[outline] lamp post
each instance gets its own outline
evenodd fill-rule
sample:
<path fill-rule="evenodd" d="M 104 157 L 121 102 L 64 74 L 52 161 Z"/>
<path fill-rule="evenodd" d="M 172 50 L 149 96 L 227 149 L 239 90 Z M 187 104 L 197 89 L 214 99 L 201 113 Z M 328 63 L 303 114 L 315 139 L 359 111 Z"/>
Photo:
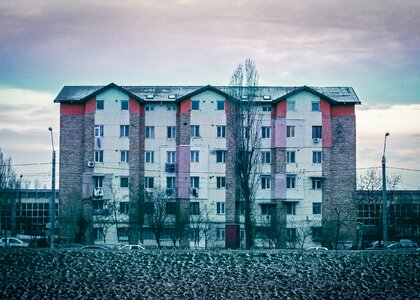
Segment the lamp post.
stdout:
<path fill-rule="evenodd" d="M 17 223 L 18 233 L 22 233 L 22 202 L 21 204 L 22 200 L 22 181 L 23 175 L 20 175 L 19 186 L 18 204 L 18 212 L 17 217 L 18 215 Z"/>
<path fill-rule="evenodd" d="M 56 154 L 54 146 L 53 135 L 53 131 L 52 127 L 47 128 L 51 133 L 52 155 L 52 175 L 51 192 L 51 196 L 49 205 L 50 221 L 50 232 L 49 230 L 50 238 L 50 248 L 54 248 L 55 242 L 55 200 L 56 196 L 55 187 L 55 174 Z"/>
<path fill-rule="evenodd" d="M 382 207 L 383 225 L 383 247 L 386 248 L 387 244 L 387 231 L 388 227 L 387 216 L 387 203 L 386 182 L 386 157 L 385 159 L 386 143 L 387 137 L 390 135 L 389 132 L 385 132 L 384 142 L 384 146 L 382 160 L 382 203 L 383 209 Z"/>

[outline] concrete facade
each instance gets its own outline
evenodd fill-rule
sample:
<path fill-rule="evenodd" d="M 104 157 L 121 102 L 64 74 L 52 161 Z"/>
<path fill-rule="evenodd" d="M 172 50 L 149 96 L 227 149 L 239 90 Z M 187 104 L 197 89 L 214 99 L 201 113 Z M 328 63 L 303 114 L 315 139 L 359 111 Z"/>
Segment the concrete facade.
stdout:
<path fill-rule="evenodd" d="M 173 242 L 170 237 L 175 225 L 184 224 L 189 228 L 178 242 L 181 247 L 217 247 L 238 248 L 244 246 L 244 220 L 236 164 L 236 149 L 235 131 L 240 118 L 235 103 L 244 99 L 236 99 L 227 87 L 122 87 L 112 84 L 104 87 L 64 87 L 55 101 L 61 104 L 60 175 L 60 206 L 66 204 L 70 207 L 60 213 L 60 233 L 71 241 L 77 231 L 77 214 L 89 220 L 85 235 L 87 241 L 99 243 L 106 239 L 99 233 L 105 229 L 107 243 L 141 243 L 152 246 L 155 242 L 145 219 L 145 202 L 149 193 L 158 188 L 165 190 L 169 202 L 176 202 L 176 212 L 167 219 L 168 225 L 163 234 L 162 244 L 170 246 Z M 254 99 L 262 134 L 259 152 L 261 165 L 258 169 L 260 180 L 255 199 L 256 247 L 298 247 L 304 231 L 312 230 L 317 233 L 333 226 L 334 221 L 333 210 L 344 203 L 355 208 L 355 124 L 354 105 L 360 103 L 352 88 L 313 88 L 261 87 Z M 112 217 L 107 207 L 114 203 L 123 208 L 122 202 L 129 202 L 128 211 L 122 208 Z M 340 231 L 340 240 L 353 240 L 352 224 L 344 231 Z M 306 247 L 322 241 L 317 237 L 303 241 Z M 203 239 L 205 222 L 212 234 Z M 107 226 L 102 225 L 105 212 L 109 213 Z M 98 207 L 103 207 L 104 213 L 98 215 Z M 202 221 L 206 211 L 207 222 Z M 195 226 L 199 218 L 202 225 Z M 123 109 L 124 101 L 129 102 Z"/>

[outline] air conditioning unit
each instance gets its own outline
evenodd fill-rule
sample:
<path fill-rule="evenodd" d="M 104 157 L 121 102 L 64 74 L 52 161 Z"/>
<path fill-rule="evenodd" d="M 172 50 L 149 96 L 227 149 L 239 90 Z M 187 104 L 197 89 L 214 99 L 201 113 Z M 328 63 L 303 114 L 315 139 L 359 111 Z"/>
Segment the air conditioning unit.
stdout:
<path fill-rule="evenodd" d="M 195 197 L 198 197 L 198 189 L 196 188 L 191 188 L 191 190 L 190 190 L 192 195 Z"/>
<path fill-rule="evenodd" d="M 88 161 L 87 165 L 89 168 L 93 168 L 95 166 L 95 162 L 93 161 Z"/>
<path fill-rule="evenodd" d="M 94 191 L 94 196 L 97 197 L 102 197 L 104 194 L 103 188 L 95 188 Z"/>
<path fill-rule="evenodd" d="M 313 142 L 316 143 L 318 143 L 322 140 L 319 138 L 313 138 Z"/>
<path fill-rule="evenodd" d="M 166 172 L 170 173 L 174 173 L 175 171 L 175 163 L 166 163 L 165 168 Z"/>
<path fill-rule="evenodd" d="M 167 197 L 172 196 L 174 195 L 174 189 L 172 188 L 167 188 L 166 191 L 166 196 L 169 196 Z"/>

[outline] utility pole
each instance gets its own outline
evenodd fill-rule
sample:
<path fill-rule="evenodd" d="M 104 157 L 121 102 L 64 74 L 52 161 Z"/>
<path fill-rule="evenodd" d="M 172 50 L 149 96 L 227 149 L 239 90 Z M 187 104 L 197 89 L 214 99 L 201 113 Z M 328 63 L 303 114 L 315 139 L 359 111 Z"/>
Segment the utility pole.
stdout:
<path fill-rule="evenodd" d="M 55 187 L 55 179 L 56 173 L 55 169 L 56 161 L 56 154 L 54 146 L 53 137 L 53 132 L 52 127 L 47 128 L 51 132 L 52 154 L 52 175 L 51 192 L 51 196 L 49 205 L 50 221 L 50 248 L 54 249 L 55 245 L 55 200 L 56 196 Z"/>
<path fill-rule="evenodd" d="M 386 140 L 389 135 L 389 131 L 385 133 L 384 142 L 384 146 L 382 160 L 382 203 L 383 209 L 382 207 L 383 225 L 383 248 L 386 249 L 387 245 L 387 231 L 388 227 L 387 214 L 388 213 L 387 206 L 387 202 L 386 181 L 386 160 L 385 156 L 386 144 Z"/>

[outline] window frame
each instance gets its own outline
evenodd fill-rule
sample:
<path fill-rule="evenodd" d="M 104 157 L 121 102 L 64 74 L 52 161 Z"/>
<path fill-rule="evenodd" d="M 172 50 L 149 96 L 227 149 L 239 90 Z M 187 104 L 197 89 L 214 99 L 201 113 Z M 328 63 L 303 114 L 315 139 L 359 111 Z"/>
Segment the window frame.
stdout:
<path fill-rule="evenodd" d="M 120 176 L 120 187 L 123 188 L 128 188 L 129 186 L 129 177 L 125 176 Z"/>
<path fill-rule="evenodd" d="M 200 110 L 200 101 L 198 100 L 191 100 L 191 111 L 195 110 L 194 111 Z"/>
<path fill-rule="evenodd" d="M 216 150 L 216 163 L 221 163 L 225 164 L 226 162 L 226 150 Z"/>
<path fill-rule="evenodd" d="M 286 175 L 286 189 L 295 189 L 296 187 L 296 177 L 298 176 L 294 175 Z"/>
<path fill-rule="evenodd" d="M 286 205 L 286 214 L 289 215 L 296 215 L 296 209 L 297 205 L 296 202 L 287 202 Z"/>
<path fill-rule="evenodd" d="M 190 188 L 200 189 L 198 188 L 200 188 L 200 177 L 198 176 L 190 176 Z"/>
<path fill-rule="evenodd" d="M 225 202 L 216 202 L 216 214 L 220 215 L 224 215 L 225 213 Z"/>
<path fill-rule="evenodd" d="M 314 112 L 319 112 L 320 110 L 320 101 L 312 101 L 311 104 L 311 111 Z"/>
<path fill-rule="evenodd" d="M 169 163 L 176 163 L 176 151 L 167 151 L 166 154 L 166 162 Z"/>
<path fill-rule="evenodd" d="M 154 151 L 145 151 L 145 163 L 154 163 Z"/>
<path fill-rule="evenodd" d="M 226 188 L 226 177 L 222 176 L 217 176 L 216 179 L 216 188 L 218 189 L 222 189 Z"/>
<path fill-rule="evenodd" d="M 128 125 L 120 125 L 120 138 L 122 138 L 129 137 L 130 131 L 130 126 Z"/>
<path fill-rule="evenodd" d="M 264 164 L 271 164 L 271 151 L 261 151 L 261 163 Z"/>
<path fill-rule="evenodd" d="M 296 101 L 294 100 L 287 100 L 286 109 L 288 111 L 296 111 Z"/>
<path fill-rule="evenodd" d="M 167 126 L 167 138 L 170 139 L 175 139 L 176 137 L 176 126 Z"/>
<path fill-rule="evenodd" d="M 96 110 L 104 110 L 105 102 L 104 100 L 96 100 Z"/>
<path fill-rule="evenodd" d="M 313 151 L 312 154 L 313 154 L 312 157 L 312 163 L 315 164 L 322 164 L 322 151 Z"/>
<path fill-rule="evenodd" d="M 129 110 L 129 100 L 120 100 L 120 110 L 124 111 Z"/>
<path fill-rule="evenodd" d="M 267 138 L 265 139 L 271 138 L 271 126 L 262 126 L 261 129 L 262 129 L 261 134 L 261 138 Z"/>
<path fill-rule="evenodd" d="M 154 187 L 154 177 L 148 176 L 143 178 L 145 178 L 145 188 L 149 189 L 153 189 Z"/>
<path fill-rule="evenodd" d="M 120 163 L 129 163 L 129 150 L 120 150 Z"/>
<path fill-rule="evenodd" d="M 270 189 L 271 187 L 271 176 L 269 175 L 261 175 L 260 179 L 261 181 L 261 189 L 263 190 Z"/>
<path fill-rule="evenodd" d="M 286 128 L 286 137 L 289 138 L 294 138 L 295 136 L 296 126 L 294 125 L 287 125 Z"/>
<path fill-rule="evenodd" d="M 322 139 L 322 126 L 318 125 L 314 125 L 313 127 L 312 125 L 312 139 Z"/>
<path fill-rule="evenodd" d="M 315 190 L 321 190 L 322 188 L 323 182 L 322 184 L 322 179 L 318 178 L 312 178 L 311 183 L 312 181 L 312 189 Z"/>
<path fill-rule="evenodd" d="M 155 139 L 155 126 L 145 126 L 145 139 Z"/>
<path fill-rule="evenodd" d="M 199 163 L 199 150 L 191 150 L 190 153 L 190 163 Z"/>
<path fill-rule="evenodd" d="M 190 202 L 190 215 L 199 215 L 200 213 L 200 203 L 198 202 Z"/>
<path fill-rule="evenodd" d="M 224 111 L 225 109 L 225 101 L 223 100 L 217 100 L 216 103 L 216 110 L 220 111 Z"/>
<path fill-rule="evenodd" d="M 104 125 L 95 125 L 94 128 L 94 137 L 103 137 L 104 135 Z"/>
<path fill-rule="evenodd" d="M 94 162 L 97 163 L 103 163 L 104 151 L 102 150 L 95 150 L 94 153 Z"/>
<path fill-rule="evenodd" d="M 226 138 L 226 126 L 224 125 L 217 125 L 216 128 L 217 138 Z"/>
<path fill-rule="evenodd" d="M 294 150 L 287 150 L 286 153 L 286 163 L 296 163 L 296 151 Z"/>
<path fill-rule="evenodd" d="M 322 213 L 322 202 L 313 202 L 312 209 L 312 214 L 315 215 L 321 215 Z"/>

